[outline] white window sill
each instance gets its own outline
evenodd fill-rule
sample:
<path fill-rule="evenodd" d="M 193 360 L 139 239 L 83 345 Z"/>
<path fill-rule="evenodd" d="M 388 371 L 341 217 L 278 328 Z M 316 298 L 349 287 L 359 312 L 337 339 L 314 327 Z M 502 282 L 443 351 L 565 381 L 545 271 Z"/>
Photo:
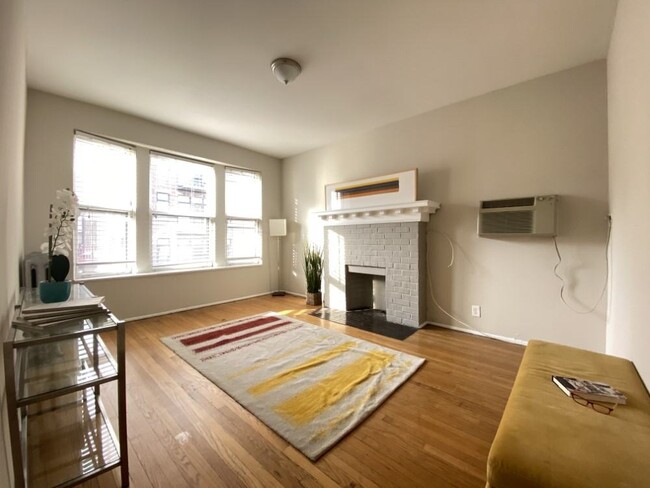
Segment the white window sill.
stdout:
<path fill-rule="evenodd" d="M 83 277 L 79 279 L 75 277 L 75 281 L 82 283 L 89 282 L 110 280 L 129 279 L 149 277 L 182 274 L 190 273 L 209 272 L 238 269 L 256 267 L 262 267 L 263 263 L 258 264 L 248 264 L 230 265 L 218 266 L 206 268 L 179 269 L 160 271 L 156 271 L 136 273 L 131 274 L 113 275 L 90 277 Z"/>

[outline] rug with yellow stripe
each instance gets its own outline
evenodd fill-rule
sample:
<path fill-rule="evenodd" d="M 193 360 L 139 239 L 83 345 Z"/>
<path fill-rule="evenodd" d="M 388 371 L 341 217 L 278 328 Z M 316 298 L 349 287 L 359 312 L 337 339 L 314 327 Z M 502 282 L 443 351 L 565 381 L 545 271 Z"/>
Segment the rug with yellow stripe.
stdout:
<path fill-rule="evenodd" d="M 161 339 L 171 349 L 309 458 L 315 460 L 368 416 L 424 363 L 424 359 L 407 354 L 274 313 L 269 313 L 232 321 Z"/>

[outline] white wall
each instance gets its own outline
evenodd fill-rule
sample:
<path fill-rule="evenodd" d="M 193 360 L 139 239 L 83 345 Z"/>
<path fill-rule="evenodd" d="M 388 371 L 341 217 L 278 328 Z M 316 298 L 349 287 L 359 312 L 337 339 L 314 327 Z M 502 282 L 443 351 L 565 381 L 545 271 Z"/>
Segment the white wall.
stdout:
<path fill-rule="evenodd" d="M 57 188 L 72 187 L 73 131 L 77 129 L 209 159 L 223 163 L 247 167 L 261 172 L 263 181 L 263 219 L 277 217 L 280 212 L 280 163 L 277 159 L 222 142 L 193 134 L 104 108 L 33 90 L 28 91 L 25 163 L 25 253 L 38 250 L 42 242 L 49 204 L 54 199 Z M 154 276 L 148 275 L 89 281 L 88 285 L 97 295 L 105 295 L 108 306 L 122 319 L 147 315 L 268 292 L 272 289 L 271 280 L 276 265 L 270 263 L 266 221 L 264 225 L 264 264 L 260 266 L 191 272 Z"/>
<path fill-rule="evenodd" d="M 4 340 L 9 330 L 11 314 L 19 292 L 19 265 L 22 254 L 23 230 L 23 150 L 26 88 L 25 73 L 25 57 L 23 9 L 21 0 L 0 0 L 0 7 L 0 339 Z M 0 482 L 0 486 L 9 486 L 12 475 L 9 454 L 8 428 L 6 410 L 6 394 L 4 386 L 4 365 L 0 351 Z"/>
<path fill-rule="evenodd" d="M 398 122 L 345 141 L 289 158 L 283 162 L 284 215 L 291 221 L 285 244 L 284 262 L 291 264 L 284 277 L 286 289 L 303 293 L 304 281 L 300 262 L 304 237 L 321 240 L 319 224 L 309 213 L 324 209 L 324 184 L 384 174 L 419 167 L 418 198 L 439 201 L 443 208 L 431 218 L 428 237 L 431 248 L 429 267 L 437 300 L 455 315 L 489 333 L 520 339 L 540 338 L 604 352 L 606 301 L 602 301 L 593 314 L 577 315 L 560 302 L 560 284 L 552 273 L 556 258 L 552 240 L 547 238 L 483 239 L 475 235 L 478 200 L 542 194 L 560 194 L 559 244 L 564 260 L 558 271 L 568 279 L 567 299 L 576 309 L 592 308 L 604 287 L 607 202 L 607 115 L 606 66 L 603 60 L 534 80 Z M 428 320 L 447 324 L 454 323 L 434 306 L 429 296 Z M 450 253 L 448 243 L 437 231 L 446 233 L 455 242 L 456 258 L 453 268 L 447 269 Z M 475 320 L 470 315 L 471 304 L 482 305 L 483 317 Z"/>
<path fill-rule="evenodd" d="M 650 327 L 646 305 L 650 296 L 650 220 L 647 215 L 650 204 L 650 50 L 650 3 L 646 0 L 620 0 L 608 59 L 609 144 L 610 200 L 613 222 L 612 245 L 612 259 L 613 277 L 610 287 L 611 301 L 607 329 L 607 352 L 632 359 L 646 384 L 650 386 Z"/>

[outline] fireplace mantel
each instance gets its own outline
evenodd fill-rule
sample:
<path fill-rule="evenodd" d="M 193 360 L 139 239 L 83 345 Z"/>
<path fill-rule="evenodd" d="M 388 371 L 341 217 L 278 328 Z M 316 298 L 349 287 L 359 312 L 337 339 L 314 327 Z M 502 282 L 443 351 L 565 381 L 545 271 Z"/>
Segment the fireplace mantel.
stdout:
<path fill-rule="evenodd" d="M 408 222 L 428 222 L 430 215 L 435 213 L 440 208 L 440 204 L 436 202 L 427 200 L 423 200 L 414 202 L 388 205 L 377 207 L 373 207 L 316 212 L 315 215 L 319 217 L 326 226 L 353 225 L 375 223 Z"/>

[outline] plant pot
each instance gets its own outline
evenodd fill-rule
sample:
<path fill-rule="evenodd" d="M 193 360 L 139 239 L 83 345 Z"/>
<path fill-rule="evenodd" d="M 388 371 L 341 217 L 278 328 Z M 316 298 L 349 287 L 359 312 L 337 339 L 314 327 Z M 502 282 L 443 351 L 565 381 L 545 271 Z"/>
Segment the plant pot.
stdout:
<path fill-rule="evenodd" d="M 306 301 L 307 305 L 317 306 L 322 304 L 322 294 L 321 292 L 317 292 L 313 293 L 307 292 L 307 296 L 306 294 L 307 299 Z"/>
<path fill-rule="evenodd" d="M 68 280 L 64 281 L 56 281 L 52 282 L 48 281 L 42 281 L 39 285 L 39 294 L 40 298 L 43 303 L 52 303 L 65 301 L 69 298 L 71 290 L 71 281 Z"/>

